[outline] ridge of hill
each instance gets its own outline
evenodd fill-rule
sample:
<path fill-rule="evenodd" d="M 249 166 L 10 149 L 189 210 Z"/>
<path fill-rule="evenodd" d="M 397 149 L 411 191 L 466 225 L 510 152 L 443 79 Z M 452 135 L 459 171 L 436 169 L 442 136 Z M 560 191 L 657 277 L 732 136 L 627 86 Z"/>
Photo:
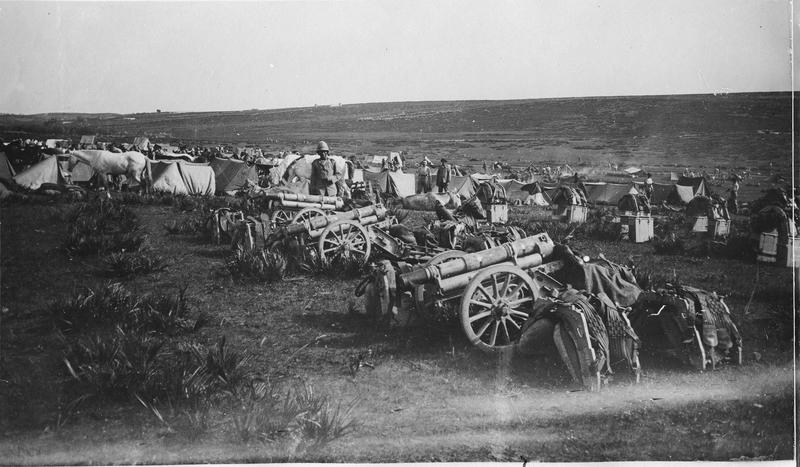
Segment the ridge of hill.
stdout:
<path fill-rule="evenodd" d="M 57 113 L 33 115 L 0 115 L 0 137 L 74 137 L 84 134 L 99 134 L 102 140 L 124 142 L 142 134 L 163 142 L 185 142 L 191 144 L 253 144 L 274 151 L 291 148 L 304 149 L 319 138 L 334 143 L 341 155 L 398 150 L 470 159 L 477 155 L 512 157 L 523 161 L 539 152 L 550 160 L 578 161 L 597 158 L 637 161 L 659 160 L 685 164 L 697 162 L 740 166 L 768 161 L 788 162 L 791 155 L 792 93 L 782 92 L 728 94 L 561 98 L 527 100 L 394 102 L 244 111 L 119 114 L 91 114 Z"/>

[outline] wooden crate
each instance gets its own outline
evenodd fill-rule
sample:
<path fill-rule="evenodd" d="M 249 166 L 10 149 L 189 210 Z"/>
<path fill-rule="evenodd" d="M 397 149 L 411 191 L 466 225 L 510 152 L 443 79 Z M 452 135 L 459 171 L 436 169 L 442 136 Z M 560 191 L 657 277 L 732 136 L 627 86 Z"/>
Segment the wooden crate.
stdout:
<path fill-rule="evenodd" d="M 620 221 L 623 225 L 628 226 L 628 232 L 630 240 L 636 243 L 641 243 L 650 241 L 654 236 L 654 219 L 649 215 L 631 215 L 629 216 L 621 216 Z"/>
<path fill-rule="evenodd" d="M 762 233 L 759 237 L 758 250 L 758 255 L 764 255 L 773 256 L 777 255 L 778 239 L 778 235 L 777 230 L 773 232 L 766 232 Z"/>
<path fill-rule="evenodd" d="M 694 232 L 708 232 L 709 228 L 709 222 L 707 216 L 698 216 L 694 218 L 694 222 L 692 230 Z"/>
<path fill-rule="evenodd" d="M 490 223 L 499 224 L 506 224 L 508 221 L 508 204 L 504 203 L 500 204 L 490 204 L 488 211 L 487 209 L 488 220 Z"/>
<path fill-rule="evenodd" d="M 571 205 L 566 209 L 565 216 L 565 222 L 570 223 L 585 223 L 587 218 L 588 212 L 588 206 Z"/>
<path fill-rule="evenodd" d="M 717 237 L 718 236 L 727 237 L 730 233 L 730 229 L 731 221 L 726 219 L 714 219 L 709 222 L 709 232 L 713 233 L 713 236 Z"/>

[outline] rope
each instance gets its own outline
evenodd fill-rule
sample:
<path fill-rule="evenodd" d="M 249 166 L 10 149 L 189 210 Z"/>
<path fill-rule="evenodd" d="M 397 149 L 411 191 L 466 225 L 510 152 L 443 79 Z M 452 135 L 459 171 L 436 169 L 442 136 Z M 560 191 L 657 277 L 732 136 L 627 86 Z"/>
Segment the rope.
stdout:
<path fill-rule="evenodd" d="M 758 284 L 759 278 L 759 264 L 760 263 L 756 262 L 756 277 L 754 282 L 754 286 L 749 298 L 749 299 L 745 307 L 745 309 L 743 315 L 747 315 L 751 304 L 753 300 Z"/>

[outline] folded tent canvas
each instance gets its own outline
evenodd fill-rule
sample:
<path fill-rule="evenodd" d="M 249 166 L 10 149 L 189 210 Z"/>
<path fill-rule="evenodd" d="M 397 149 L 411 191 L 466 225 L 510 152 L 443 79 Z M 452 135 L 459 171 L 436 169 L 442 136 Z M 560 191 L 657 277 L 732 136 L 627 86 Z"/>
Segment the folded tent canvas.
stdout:
<path fill-rule="evenodd" d="M 183 162 L 161 161 L 151 162 L 154 191 L 166 192 L 175 194 L 194 195 L 214 195 L 216 186 L 214 172 L 207 164 L 195 164 Z"/>
<path fill-rule="evenodd" d="M 639 194 L 638 190 L 631 184 L 590 183 L 585 183 L 587 200 L 591 203 L 605 205 L 617 205 L 620 200 L 627 194 Z"/>
<path fill-rule="evenodd" d="M 210 166 L 214 173 L 216 180 L 216 189 L 220 192 L 225 192 L 226 194 L 233 195 L 238 191 L 249 186 L 247 184 L 258 185 L 258 173 L 256 167 L 235 159 L 223 159 L 215 158 L 211 161 Z"/>

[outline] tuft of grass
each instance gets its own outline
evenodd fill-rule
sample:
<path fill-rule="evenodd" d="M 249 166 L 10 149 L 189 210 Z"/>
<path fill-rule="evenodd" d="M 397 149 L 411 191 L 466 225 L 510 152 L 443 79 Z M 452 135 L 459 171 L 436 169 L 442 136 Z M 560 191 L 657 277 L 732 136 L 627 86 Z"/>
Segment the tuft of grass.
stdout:
<path fill-rule="evenodd" d="M 299 430 L 304 448 L 312 451 L 322 448 L 331 442 L 348 434 L 354 430 L 357 425 L 352 417 L 352 412 L 358 402 L 356 400 L 345 406 L 340 403 L 334 404 L 325 396 L 317 396 L 310 385 L 305 385 L 295 393 L 296 406 L 301 410 L 299 418 Z"/>
<path fill-rule="evenodd" d="M 683 254 L 686 250 L 683 240 L 673 232 L 662 237 L 658 236 L 652 239 L 652 245 L 656 254 L 669 255 L 676 255 Z"/>
<path fill-rule="evenodd" d="M 186 297 L 186 288 L 180 289 L 177 296 L 159 295 L 152 295 L 139 298 L 135 296 L 120 283 L 109 283 L 96 290 L 90 289 L 64 301 L 53 302 L 50 306 L 50 316 L 56 328 L 68 334 L 103 328 L 119 328 L 126 331 L 149 332 L 160 332 L 172 335 L 186 331 L 194 331 L 204 324 L 206 318 L 201 316 L 196 319 L 191 319 Z"/>
<path fill-rule="evenodd" d="M 239 248 L 235 250 L 231 256 L 226 260 L 226 267 L 234 280 L 246 280 L 258 282 L 274 282 L 283 280 L 286 276 L 289 263 L 287 259 L 281 252 L 272 250 L 259 250 L 245 251 Z"/>
<path fill-rule="evenodd" d="M 319 255 L 316 250 L 309 250 L 304 259 L 301 260 L 299 266 L 300 271 L 311 275 L 324 276 L 332 278 L 352 278 L 361 277 L 366 270 L 367 266 L 361 262 L 358 256 L 346 254 L 338 255 L 331 260 Z"/>
<path fill-rule="evenodd" d="M 149 251 L 140 251 L 126 252 L 122 252 L 112 253 L 103 259 L 105 266 L 102 272 L 107 276 L 116 277 L 127 277 L 135 275 L 141 275 L 164 270 L 167 266 L 166 260 L 163 256 L 151 254 Z"/>
<path fill-rule="evenodd" d="M 126 332 L 119 327 L 111 332 L 101 332 L 79 340 L 69 345 L 64 358 L 64 362 L 69 373 L 83 388 L 85 394 L 104 400 L 108 399 L 119 400 L 129 399 L 135 393 L 149 392 L 157 373 L 157 363 L 163 342 L 157 339 Z"/>
<path fill-rule="evenodd" d="M 101 253 L 108 253 L 122 251 L 136 251 L 141 248 L 147 238 L 146 234 L 142 232 L 138 219 L 134 213 L 121 204 L 109 199 L 97 198 L 91 201 L 79 204 L 65 213 L 64 220 L 68 223 L 69 227 L 61 246 L 70 254 L 83 256 Z"/>

